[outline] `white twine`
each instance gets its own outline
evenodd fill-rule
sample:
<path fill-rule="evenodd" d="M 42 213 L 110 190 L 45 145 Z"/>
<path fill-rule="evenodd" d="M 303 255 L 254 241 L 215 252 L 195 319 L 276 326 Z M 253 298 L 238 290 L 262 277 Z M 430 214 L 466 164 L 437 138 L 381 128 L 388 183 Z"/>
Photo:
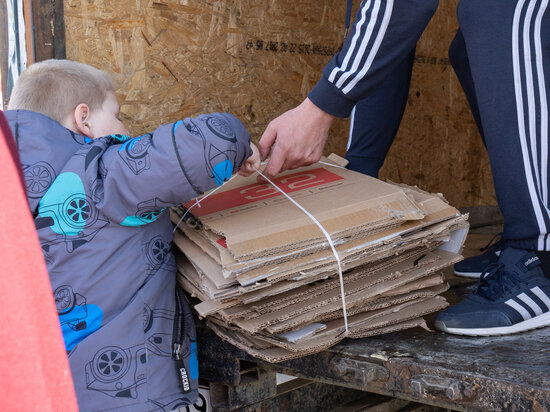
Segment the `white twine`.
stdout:
<path fill-rule="evenodd" d="M 318 163 L 334 167 L 344 169 L 346 169 L 346 167 L 335 164 L 322 161 L 318 161 Z"/>
<path fill-rule="evenodd" d="M 237 174 L 234 174 L 233 176 L 221 185 L 211 191 L 201 198 L 199 200 L 198 196 L 195 200 L 195 203 L 189 208 L 186 211 L 176 225 L 173 231 L 173 235 L 181 223 L 185 217 L 190 211 L 192 208 L 198 205 L 200 209 L 200 202 L 201 202 L 214 193 L 222 187 L 227 183 L 237 176 Z"/>
<path fill-rule="evenodd" d="M 173 235 L 181 223 L 185 217 L 190 211 L 192 208 L 198 205 L 200 209 L 200 202 L 202 201 L 212 194 L 218 190 L 227 183 L 237 176 L 237 173 L 230 177 L 231 178 L 226 181 L 221 185 L 211 191 L 201 198 L 199 200 L 198 196 L 195 200 L 195 203 L 188 209 L 186 211 L 176 225 L 173 231 Z M 267 164 L 267 160 L 262 162 L 261 161 L 261 165 Z"/>
<path fill-rule="evenodd" d="M 309 217 L 320 229 L 327 239 L 336 260 L 338 266 L 338 270 L 343 311 L 345 328 L 345 332 L 344 336 L 348 336 L 349 332 L 345 297 L 343 277 L 341 262 L 338 254 L 336 250 L 332 239 L 329 234 L 317 219 L 291 197 L 281 189 L 273 182 L 267 177 L 258 170 L 259 169 L 254 168 L 259 175 L 260 175 L 267 181 L 275 188 L 286 197 L 297 207 Z"/>

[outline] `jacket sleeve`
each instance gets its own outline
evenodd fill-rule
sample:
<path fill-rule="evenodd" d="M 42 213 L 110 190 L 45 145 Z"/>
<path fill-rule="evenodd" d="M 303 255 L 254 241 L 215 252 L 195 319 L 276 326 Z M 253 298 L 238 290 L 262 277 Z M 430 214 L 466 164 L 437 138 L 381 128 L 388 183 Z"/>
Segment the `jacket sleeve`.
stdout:
<path fill-rule="evenodd" d="M 326 112 L 338 117 L 348 117 L 357 101 L 365 98 L 382 81 L 386 74 L 390 72 L 410 54 L 438 6 L 438 0 L 363 0 L 360 6 L 350 33 L 346 38 L 341 49 L 324 68 L 322 77 L 310 92 L 308 96 L 313 103 Z"/>
<path fill-rule="evenodd" d="M 235 116 L 225 113 L 216 113 L 190 118 L 170 124 L 162 125 L 153 133 L 130 139 L 122 138 L 120 142 L 112 142 L 97 162 L 97 180 L 92 189 L 96 204 L 105 216 L 118 223 L 130 226 L 140 226 L 153 220 L 163 208 L 186 202 L 230 178 L 234 170 L 242 165 L 252 153 L 250 147 L 250 136 L 242 123 Z M 89 181 L 93 180 L 94 170 L 89 170 L 90 176 Z"/>

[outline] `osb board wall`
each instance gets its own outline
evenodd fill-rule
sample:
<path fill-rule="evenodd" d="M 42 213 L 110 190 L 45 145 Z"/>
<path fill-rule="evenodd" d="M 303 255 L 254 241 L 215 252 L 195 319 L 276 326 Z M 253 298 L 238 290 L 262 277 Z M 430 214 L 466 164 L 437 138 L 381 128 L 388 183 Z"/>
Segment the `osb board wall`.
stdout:
<path fill-rule="evenodd" d="M 129 126 L 134 134 L 148 130 L 158 123 L 210 111 L 230 111 L 242 119 L 256 141 L 260 137 L 266 124 L 276 115 L 298 104 L 317 80 L 322 68 L 339 46 L 343 36 L 345 7 L 340 0 L 311 0 L 298 3 L 287 0 L 267 1 L 261 0 L 158 0 L 120 0 L 116 1 L 86 0 L 65 0 L 64 5 L 68 57 L 93 64 L 112 74 L 120 87 L 119 96 L 125 119 L 133 119 Z"/>
<path fill-rule="evenodd" d="M 257 142 L 271 119 L 300 103 L 319 78 L 322 69 L 341 44 L 344 28 L 345 2 L 338 0 L 206 0 L 64 0 L 67 58 L 85 62 L 107 71 L 116 82 L 122 118 L 132 134 L 137 135 L 154 129 L 158 124 L 211 111 L 228 111 L 241 118 Z M 461 90 L 448 62 L 446 49 L 456 29 L 455 9 L 457 0 L 442 0 L 439 11 L 419 44 L 410 95 L 404 120 L 380 177 L 417 185 L 426 190 L 442 192 L 454 206 L 471 206 L 495 204 L 487 158 Z M 340 120 L 333 126 L 325 152 L 344 155 L 347 141 L 348 120 Z"/>

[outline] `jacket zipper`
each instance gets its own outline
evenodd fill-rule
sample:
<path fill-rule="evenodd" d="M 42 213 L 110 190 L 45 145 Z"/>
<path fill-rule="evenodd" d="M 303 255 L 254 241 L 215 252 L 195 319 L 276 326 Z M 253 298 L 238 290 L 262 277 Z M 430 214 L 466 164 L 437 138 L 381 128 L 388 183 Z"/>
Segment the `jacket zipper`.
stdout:
<path fill-rule="evenodd" d="M 174 359 L 179 360 L 181 356 L 181 346 L 183 342 L 183 331 L 184 327 L 183 312 L 184 311 L 183 306 L 182 300 L 183 298 L 181 289 L 176 285 L 175 292 L 175 296 L 176 306 L 175 310 L 174 323 L 172 344 L 173 350 L 172 355 Z"/>

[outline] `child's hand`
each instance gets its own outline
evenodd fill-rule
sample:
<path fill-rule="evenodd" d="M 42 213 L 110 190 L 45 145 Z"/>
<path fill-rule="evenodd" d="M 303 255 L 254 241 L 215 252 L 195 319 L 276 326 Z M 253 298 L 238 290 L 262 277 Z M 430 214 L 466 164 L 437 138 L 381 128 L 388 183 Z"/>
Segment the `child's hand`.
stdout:
<path fill-rule="evenodd" d="M 238 172 L 241 176 L 245 176 L 245 177 L 250 175 L 256 171 L 255 169 L 259 169 L 261 162 L 259 151 L 257 147 L 253 143 L 249 143 L 252 150 L 252 154 L 239 169 Z"/>

